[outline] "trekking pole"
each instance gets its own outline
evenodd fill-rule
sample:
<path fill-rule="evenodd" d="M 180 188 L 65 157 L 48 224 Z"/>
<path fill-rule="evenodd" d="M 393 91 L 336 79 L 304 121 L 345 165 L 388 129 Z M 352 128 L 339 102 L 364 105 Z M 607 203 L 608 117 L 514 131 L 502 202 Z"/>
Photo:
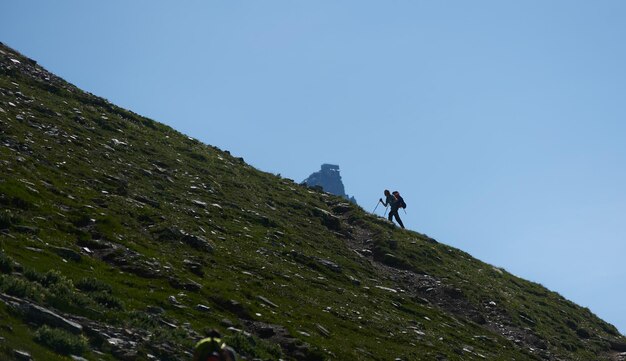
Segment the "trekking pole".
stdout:
<path fill-rule="evenodd" d="M 387 211 L 388 209 L 388 205 L 385 209 L 385 211 L 383 217 L 386 216 Z"/>
<path fill-rule="evenodd" d="M 372 213 L 376 213 L 375 212 L 377 208 L 380 203 L 380 201 L 378 201 L 376 205 L 376 206 L 372 212 Z"/>
<path fill-rule="evenodd" d="M 407 213 L 405 209 L 403 207 L 403 210 L 406 216 Z"/>

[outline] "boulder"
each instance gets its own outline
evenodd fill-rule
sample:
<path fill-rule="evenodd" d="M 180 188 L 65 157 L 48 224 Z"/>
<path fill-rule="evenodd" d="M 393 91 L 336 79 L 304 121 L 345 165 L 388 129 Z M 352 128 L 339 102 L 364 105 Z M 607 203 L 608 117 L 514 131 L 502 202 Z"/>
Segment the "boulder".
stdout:
<path fill-rule="evenodd" d="M 13 356 L 14 356 L 16 360 L 24 361 L 28 361 L 32 360 L 32 356 L 27 352 L 22 350 L 13 350 Z"/>
<path fill-rule="evenodd" d="M 84 328 L 81 325 L 73 321 L 67 319 L 48 309 L 28 302 L 25 302 L 19 305 L 19 310 L 24 314 L 26 319 L 36 324 L 44 324 L 52 327 L 61 328 L 69 332 L 76 334 L 80 334 Z"/>
<path fill-rule="evenodd" d="M 337 273 L 341 273 L 342 269 L 341 266 L 329 260 L 320 258 L 317 261 L 322 265 L 327 268 Z"/>
<path fill-rule="evenodd" d="M 265 297 L 260 295 L 256 297 L 265 304 L 273 308 L 279 308 L 277 307 L 279 306 L 272 302 L 268 299 Z"/>
<path fill-rule="evenodd" d="M 212 245 L 207 240 L 202 237 L 194 235 L 188 234 L 184 234 L 183 239 L 182 237 L 183 242 L 191 246 L 191 247 L 211 253 L 214 249 Z"/>
<path fill-rule="evenodd" d="M 203 266 L 199 263 L 188 259 L 184 259 L 183 262 L 184 266 L 193 273 L 201 277 L 204 276 Z"/>
<path fill-rule="evenodd" d="M 55 253 L 61 257 L 65 259 L 67 259 L 78 262 L 81 261 L 82 256 L 77 252 L 69 248 L 53 246 L 49 248 Z"/>
<path fill-rule="evenodd" d="M 337 231 L 341 230 L 341 222 L 340 218 L 325 210 L 320 208 L 315 207 L 313 210 L 313 215 L 320 218 L 322 224 L 331 230 Z"/>

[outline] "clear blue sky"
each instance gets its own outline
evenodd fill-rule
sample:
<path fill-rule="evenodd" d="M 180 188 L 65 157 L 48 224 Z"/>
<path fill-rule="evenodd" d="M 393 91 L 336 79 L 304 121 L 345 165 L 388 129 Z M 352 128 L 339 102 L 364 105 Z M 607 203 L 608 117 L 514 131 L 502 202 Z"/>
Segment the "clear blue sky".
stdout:
<path fill-rule="evenodd" d="M 249 1 L 5 0 L 0 3 L 0 40 L 39 61 L 42 65 L 80 87 L 242 157 L 257 168 L 301 181 L 325 162 L 339 164 L 346 188 L 364 208 L 372 211 L 384 188 L 401 191 L 408 204 L 405 225 L 520 276 L 540 283 L 591 310 L 626 333 L 626 266 L 626 44 L 626 2 L 620 0 L 432 1 L 323 1 Z"/>

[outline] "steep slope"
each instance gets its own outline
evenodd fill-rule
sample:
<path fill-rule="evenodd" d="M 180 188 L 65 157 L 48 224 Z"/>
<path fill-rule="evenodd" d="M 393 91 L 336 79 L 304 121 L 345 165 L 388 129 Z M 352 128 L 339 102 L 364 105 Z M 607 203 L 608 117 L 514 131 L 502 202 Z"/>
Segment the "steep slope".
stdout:
<path fill-rule="evenodd" d="M 341 199 L 252 168 L 242 159 L 178 133 L 171 128 L 122 109 L 70 85 L 2 44 L 0 50 L 0 263 L 0 359 L 64 360 L 64 354 L 82 355 L 89 360 L 187 360 L 193 343 L 208 329 L 217 328 L 246 359 L 349 360 L 608 360 L 623 358 L 626 342 L 616 329 L 584 309 L 537 284 L 528 282 L 418 233 L 401 230 Z"/>

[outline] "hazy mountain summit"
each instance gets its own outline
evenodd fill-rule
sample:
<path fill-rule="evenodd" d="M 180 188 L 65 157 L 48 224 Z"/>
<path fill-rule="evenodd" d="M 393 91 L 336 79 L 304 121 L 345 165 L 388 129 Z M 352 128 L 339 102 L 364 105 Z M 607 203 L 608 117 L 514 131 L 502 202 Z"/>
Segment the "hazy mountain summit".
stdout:
<path fill-rule="evenodd" d="M 421 234 L 400 229 L 344 199 L 256 169 L 225 151 L 202 143 L 167 126 L 118 107 L 60 79 L 12 49 L 0 44 L 0 360 L 98 360 L 189 360 L 194 344 L 211 329 L 219 329 L 225 341 L 247 360 L 624 360 L 626 340 L 615 328 L 590 312 L 540 285 L 522 279 Z"/>
<path fill-rule="evenodd" d="M 326 164 L 322 164 L 320 170 L 311 174 L 308 178 L 305 179 L 302 183 L 312 187 L 321 187 L 324 191 L 347 199 L 356 204 L 356 199 L 347 195 L 345 191 L 345 188 L 340 174 L 339 165 Z"/>

